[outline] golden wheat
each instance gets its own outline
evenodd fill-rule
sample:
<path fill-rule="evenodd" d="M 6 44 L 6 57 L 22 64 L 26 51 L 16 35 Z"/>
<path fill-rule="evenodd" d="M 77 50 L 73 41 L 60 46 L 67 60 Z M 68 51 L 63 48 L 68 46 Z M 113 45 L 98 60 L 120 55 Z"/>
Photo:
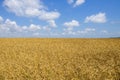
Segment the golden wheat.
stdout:
<path fill-rule="evenodd" d="M 29 38 L 27 39 L 9 39 L 5 38 L 7 39 L 0 39 L 0 80 L 120 80 L 120 39 L 36 39 Z"/>

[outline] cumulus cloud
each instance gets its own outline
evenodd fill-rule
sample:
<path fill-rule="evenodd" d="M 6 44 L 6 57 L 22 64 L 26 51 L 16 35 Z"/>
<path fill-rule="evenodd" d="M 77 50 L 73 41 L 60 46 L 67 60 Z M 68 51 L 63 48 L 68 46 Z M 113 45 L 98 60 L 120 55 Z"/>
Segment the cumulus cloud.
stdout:
<path fill-rule="evenodd" d="M 64 32 L 61 34 L 66 35 L 64 34 L 73 35 L 78 35 L 85 34 L 83 35 L 87 34 L 91 34 L 95 32 L 97 30 L 94 28 L 86 28 L 83 30 L 79 30 L 75 31 L 72 29 L 64 29 Z"/>
<path fill-rule="evenodd" d="M 4 4 L 3 2 L 4 6 L 8 9 L 7 10 L 13 13 L 18 16 L 31 17 L 37 17 L 41 20 L 49 21 L 50 20 L 54 20 L 60 17 L 60 13 L 56 11 L 48 11 L 47 7 L 43 4 L 41 0 L 33 0 L 35 1 L 31 0 L 4 0 Z"/>
<path fill-rule="evenodd" d="M 86 0 L 67 0 L 67 1 L 69 4 L 73 4 L 73 7 L 76 7 L 81 5 L 86 2 L 84 1 Z"/>
<path fill-rule="evenodd" d="M 58 18 L 59 18 L 60 15 L 61 14 L 55 11 L 49 12 L 43 11 L 42 11 L 40 16 L 39 14 L 39 19 L 44 20 L 48 20 L 46 21 L 50 20 L 54 20 Z"/>
<path fill-rule="evenodd" d="M 28 30 L 33 31 L 40 30 L 42 28 L 38 25 L 32 24 L 28 27 Z"/>
<path fill-rule="evenodd" d="M 86 28 L 86 29 L 81 31 L 77 31 L 78 34 L 84 34 L 91 33 L 96 31 L 96 29 L 92 28 Z"/>
<path fill-rule="evenodd" d="M 50 27 L 57 27 L 57 26 L 54 20 L 49 20 L 48 22 Z"/>
<path fill-rule="evenodd" d="M 29 33 L 35 33 L 36 31 L 36 33 L 41 31 L 41 26 L 40 25 L 30 24 L 30 26 L 21 26 L 16 23 L 16 22 L 9 19 L 4 20 L 2 17 L 0 17 L 2 22 L 1 24 L 0 22 L 0 36 L 5 36 L 10 37 L 7 35 L 12 35 L 13 37 L 13 35 L 17 37 L 18 35 L 25 36 L 24 33 L 28 32 Z M 28 35 L 28 34 L 27 33 L 27 35 Z"/>
<path fill-rule="evenodd" d="M 64 29 L 64 33 L 70 34 L 74 35 L 76 33 L 74 32 L 73 31 L 74 27 L 76 27 L 80 26 L 80 24 L 77 20 L 73 20 L 69 22 L 65 22 L 63 25 L 67 27 Z"/>
<path fill-rule="evenodd" d="M 104 13 L 100 13 L 86 17 L 85 22 L 85 23 L 89 22 L 100 23 L 105 23 L 107 21 L 106 16 L 106 14 Z"/>
<path fill-rule="evenodd" d="M 52 29 L 51 28 L 47 26 L 44 26 L 43 29 L 44 30 L 48 32 Z"/>
<path fill-rule="evenodd" d="M 0 23 L 2 23 L 4 21 L 2 17 L 0 15 Z"/>
<path fill-rule="evenodd" d="M 66 1 L 70 4 L 74 3 L 74 0 L 68 0 Z"/>
<path fill-rule="evenodd" d="M 38 16 L 38 14 L 40 13 L 40 9 L 41 11 L 44 7 L 44 6 L 40 0 L 33 0 L 35 1 L 31 0 L 4 0 L 4 3 L 3 3 L 6 8 L 10 11 L 14 13 L 19 16 Z"/>
<path fill-rule="evenodd" d="M 17 25 L 15 21 L 11 21 L 10 19 L 5 19 L 7 20 L 3 23 L 2 28 L 3 30 L 11 32 L 20 32 L 21 30 L 19 26 Z"/>
<path fill-rule="evenodd" d="M 66 35 L 64 34 L 74 35 L 77 33 L 73 31 L 73 28 L 70 29 L 68 28 L 63 30 L 65 31 L 61 34 L 63 34 Z"/>
<path fill-rule="evenodd" d="M 73 20 L 69 22 L 65 22 L 63 25 L 67 27 L 75 27 L 80 26 L 80 24 L 77 20 Z"/>
<path fill-rule="evenodd" d="M 74 5 L 74 7 L 78 6 L 84 3 L 86 1 L 84 0 L 77 0 Z"/>

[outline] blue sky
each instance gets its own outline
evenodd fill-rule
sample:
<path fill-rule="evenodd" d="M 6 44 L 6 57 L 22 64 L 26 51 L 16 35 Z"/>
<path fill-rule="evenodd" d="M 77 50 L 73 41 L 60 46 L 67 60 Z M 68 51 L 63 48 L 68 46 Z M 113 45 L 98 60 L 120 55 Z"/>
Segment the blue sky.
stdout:
<path fill-rule="evenodd" d="M 90 37 L 88 38 L 95 37 L 120 37 L 120 8 L 119 10 L 120 5 L 120 1 L 118 0 L 0 0 L 0 37 L 83 37 L 85 38 Z"/>

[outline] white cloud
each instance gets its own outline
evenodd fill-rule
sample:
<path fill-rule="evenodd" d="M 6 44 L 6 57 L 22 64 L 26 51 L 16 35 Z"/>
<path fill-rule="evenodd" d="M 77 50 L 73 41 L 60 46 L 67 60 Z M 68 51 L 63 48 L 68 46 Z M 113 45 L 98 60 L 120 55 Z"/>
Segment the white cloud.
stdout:
<path fill-rule="evenodd" d="M 68 0 L 66 1 L 70 4 L 74 3 L 74 0 Z"/>
<path fill-rule="evenodd" d="M 100 13 L 86 17 L 85 22 L 85 23 L 89 22 L 100 23 L 105 23 L 107 21 L 106 16 L 106 14 L 104 13 Z"/>
<path fill-rule="evenodd" d="M 64 30 L 68 31 L 72 31 L 74 29 L 71 27 L 68 28 L 63 30 L 66 31 Z"/>
<path fill-rule="evenodd" d="M 73 31 L 74 27 L 76 27 L 80 26 L 80 24 L 77 20 L 73 20 L 69 22 L 65 22 L 63 25 L 67 27 L 67 28 L 64 29 L 64 33 L 66 34 L 70 34 L 74 35 L 76 33 L 74 32 Z"/>
<path fill-rule="evenodd" d="M 65 22 L 63 25 L 67 27 L 75 27 L 80 26 L 80 24 L 77 20 L 73 20 L 70 22 Z"/>
<path fill-rule="evenodd" d="M 46 26 L 44 26 L 43 29 L 44 30 L 49 32 L 51 29 L 50 27 Z"/>
<path fill-rule="evenodd" d="M 32 24 L 27 28 L 31 31 L 41 30 L 40 29 L 42 28 L 38 25 Z"/>
<path fill-rule="evenodd" d="M 63 35 L 67 35 L 65 34 L 72 35 L 78 35 L 85 34 L 83 35 L 95 33 L 96 29 L 92 28 L 86 28 L 83 30 L 77 30 L 75 31 L 72 29 L 67 28 L 67 29 L 62 30 L 65 31 L 61 34 Z"/>
<path fill-rule="evenodd" d="M 78 34 L 86 34 L 91 33 L 96 31 L 96 29 L 92 28 L 86 28 L 85 30 L 81 31 L 77 31 Z"/>
<path fill-rule="evenodd" d="M 19 26 L 17 25 L 15 21 L 11 21 L 10 19 L 7 19 L 2 26 L 4 30 L 11 32 L 20 32 L 21 30 Z"/>
<path fill-rule="evenodd" d="M 102 30 L 101 33 L 107 34 L 109 32 L 106 30 Z"/>
<path fill-rule="evenodd" d="M 3 18 L 4 21 L 0 24 L 0 36 L 4 36 L 3 35 L 9 37 L 8 35 L 12 35 L 13 37 L 13 35 L 17 37 L 19 35 L 25 36 L 24 35 L 24 33 L 28 32 L 27 33 L 32 33 L 36 32 L 36 33 L 40 31 L 41 30 L 41 26 L 39 25 L 32 24 L 29 26 L 21 26 L 16 23 L 16 22 L 9 19 L 4 20 Z M 28 35 L 30 34 L 26 34 Z M 6 34 L 7 35 L 5 35 L 5 34 Z"/>
<path fill-rule="evenodd" d="M 73 31 L 67 31 L 62 34 L 64 34 L 75 35 L 77 33 Z"/>
<path fill-rule="evenodd" d="M 44 6 L 40 0 L 35 0 L 33 1 L 33 0 L 6 0 L 4 1 L 4 6 L 8 8 L 8 10 L 16 14 L 16 15 L 18 15 L 18 16 L 34 16 L 34 15 L 37 16 L 38 14 L 37 14 L 40 10 L 44 8 Z M 33 12 L 34 10 L 35 12 Z M 32 13 L 31 13 L 32 12 Z M 33 14 L 32 14 L 33 13 Z M 36 14 L 36 15 L 35 14 Z"/>
<path fill-rule="evenodd" d="M 34 33 L 33 32 L 33 36 L 39 36 L 41 34 L 38 32 Z"/>
<path fill-rule="evenodd" d="M 73 4 L 73 7 L 76 7 L 81 5 L 86 2 L 84 1 L 86 0 L 67 0 L 68 4 Z"/>
<path fill-rule="evenodd" d="M 4 20 L 0 15 L 0 22 L 1 24 Z"/>
<path fill-rule="evenodd" d="M 25 15 L 24 16 L 32 17 L 39 16 L 41 12 L 37 9 L 28 9 L 25 11 Z"/>
<path fill-rule="evenodd" d="M 75 5 L 74 3 L 74 7 L 78 6 L 84 3 L 86 1 L 84 0 L 76 0 Z"/>
<path fill-rule="evenodd" d="M 57 27 L 57 26 L 54 20 L 49 20 L 48 22 L 50 27 Z"/>
<path fill-rule="evenodd" d="M 32 32 L 36 31 L 40 31 L 41 30 L 41 26 L 40 25 L 30 24 L 30 26 L 22 26 L 20 27 L 23 32 L 29 32 L 34 31 Z"/>
<path fill-rule="evenodd" d="M 63 25 L 67 27 L 67 28 L 64 29 L 63 32 L 64 30 L 63 34 L 68 34 L 75 35 L 75 32 L 73 31 L 74 29 L 74 27 L 76 27 L 80 26 L 80 24 L 77 20 L 73 20 L 69 22 L 65 22 Z"/>
<path fill-rule="evenodd" d="M 90 31 L 94 32 L 96 30 L 93 28 L 86 28 L 85 30 L 86 32 L 90 32 Z"/>
<path fill-rule="evenodd" d="M 50 12 L 42 11 L 40 15 L 39 14 L 39 19 L 44 20 L 48 20 L 46 21 L 50 20 L 54 20 L 58 18 L 59 18 L 60 15 L 61 14 L 55 11 Z"/>
<path fill-rule="evenodd" d="M 26 26 L 22 26 L 22 30 L 27 30 L 29 28 Z"/>
<path fill-rule="evenodd" d="M 41 0 L 33 0 L 35 1 L 31 0 L 4 0 L 4 6 L 11 12 L 17 15 L 17 16 L 32 17 L 37 17 L 41 20 L 49 21 L 50 20 L 54 20 L 60 17 L 60 13 L 56 11 L 48 11 L 48 9 L 46 9 L 46 5 L 45 7 Z"/>
<path fill-rule="evenodd" d="M 64 32 L 64 33 L 68 34 L 72 34 L 73 32 L 73 28 L 67 28 L 63 30 Z"/>

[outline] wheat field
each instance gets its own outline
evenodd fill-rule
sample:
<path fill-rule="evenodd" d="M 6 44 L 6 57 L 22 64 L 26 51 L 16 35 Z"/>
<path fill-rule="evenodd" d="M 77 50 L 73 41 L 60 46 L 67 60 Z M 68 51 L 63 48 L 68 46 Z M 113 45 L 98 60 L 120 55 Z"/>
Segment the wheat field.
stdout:
<path fill-rule="evenodd" d="M 5 38 L 1 38 L 0 41 L 0 80 L 120 80 L 120 39 L 52 39 L 46 38 L 42 39 L 36 38 L 25 38 L 27 39 L 21 38 L 11 38 L 13 39 Z"/>

